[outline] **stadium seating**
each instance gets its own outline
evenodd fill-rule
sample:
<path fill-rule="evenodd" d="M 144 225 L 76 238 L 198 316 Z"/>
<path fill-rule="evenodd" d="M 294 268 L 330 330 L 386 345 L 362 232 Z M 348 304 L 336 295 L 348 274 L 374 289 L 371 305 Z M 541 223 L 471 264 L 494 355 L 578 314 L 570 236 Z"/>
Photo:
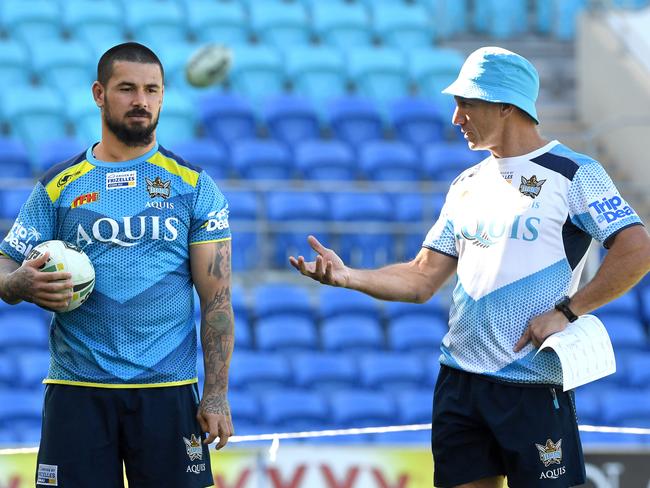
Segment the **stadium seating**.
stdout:
<path fill-rule="evenodd" d="M 364 386 L 369 389 L 376 389 L 393 393 L 404 390 L 417 388 L 423 380 L 424 372 L 421 361 L 417 356 L 406 354 L 379 352 L 362 354 L 359 359 L 359 368 L 361 381 Z"/>
<path fill-rule="evenodd" d="M 270 390 L 261 395 L 261 401 L 263 416 L 267 424 L 271 425 L 282 431 L 290 431 L 315 430 L 327 425 L 329 421 L 328 407 L 324 397 L 320 393 L 291 389 Z"/>
<path fill-rule="evenodd" d="M 376 35 L 381 41 L 385 45 L 403 50 L 408 50 L 419 47 L 430 47 L 436 34 L 436 23 L 430 21 L 427 10 L 423 6 L 417 5 L 409 5 L 402 3 L 390 3 L 380 2 L 372 5 L 373 23 Z"/>
<path fill-rule="evenodd" d="M 228 398 L 234 424 L 238 435 L 243 435 L 256 434 L 260 432 L 259 427 L 263 422 L 262 415 L 256 395 L 242 391 L 234 391 L 230 390 L 228 394 Z"/>
<path fill-rule="evenodd" d="M 488 155 L 485 151 L 473 151 L 469 150 L 466 144 L 460 142 L 455 144 L 445 143 L 435 143 L 427 144 L 423 149 L 423 169 L 427 176 L 434 180 L 439 181 L 450 182 L 466 169 L 477 163 Z"/>
<path fill-rule="evenodd" d="M 258 266 L 262 260 L 262 246 L 260 246 L 260 236 L 258 232 L 259 225 L 257 221 L 258 213 L 258 197 L 251 191 L 232 191 L 225 194 L 229 204 L 229 223 L 233 234 L 232 241 L 232 267 L 235 272 L 249 270 Z"/>
<path fill-rule="evenodd" d="M 43 379 L 47 377 L 50 361 L 50 354 L 47 349 L 22 351 L 21 353 L 13 356 L 17 369 L 17 382 L 23 388 L 27 388 L 32 389 L 40 387 Z"/>
<path fill-rule="evenodd" d="M 133 38 L 137 41 L 153 47 L 166 43 L 184 42 L 188 36 L 186 25 L 183 18 L 183 11 L 176 2 L 159 2 L 155 0 L 139 0 L 135 2 L 124 2 L 126 25 Z"/>
<path fill-rule="evenodd" d="M 402 391 L 396 394 L 396 399 L 399 415 L 398 419 L 400 424 L 409 424 L 430 423 L 432 414 L 433 392 L 430 388 L 424 389 L 414 389 Z"/>
<path fill-rule="evenodd" d="M 280 387 L 287 387 L 291 382 L 291 372 L 289 364 L 285 356 L 280 354 L 276 354 L 257 351 L 253 352 L 235 351 L 232 357 L 229 376 L 229 383 L 232 388 L 238 391 L 242 391 L 246 390 L 258 392 L 265 391 Z"/>
<path fill-rule="evenodd" d="M 89 89 L 77 90 L 72 93 L 66 95 L 65 106 L 64 110 L 66 122 L 74 127 L 75 137 L 85 144 L 90 145 L 98 142 L 101 138 L 101 124 L 100 111 L 95 102 Z"/>
<path fill-rule="evenodd" d="M 0 137 L 0 159 L 3 163 L 3 178 L 28 178 L 32 177 L 32 170 L 30 163 L 29 154 L 19 138 L 12 138 Z"/>
<path fill-rule="evenodd" d="M 348 143 L 353 149 L 357 147 L 362 143 L 368 141 L 382 138 L 384 124 L 379 111 L 376 107 L 370 100 L 358 97 L 344 97 L 330 101 L 326 108 L 326 117 L 328 124 L 336 138 Z"/>
<path fill-rule="evenodd" d="M 305 178 L 311 180 L 320 180 L 326 182 L 338 180 L 348 181 L 355 180 L 357 175 L 357 168 L 353 153 L 347 145 L 337 140 L 309 140 L 297 144 L 295 148 L 295 165 L 300 174 Z"/>
<path fill-rule="evenodd" d="M 9 39 L 0 39 L 0 87 L 6 88 L 15 86 L 25 85 L 31 82 L 31 75 L 28 52 L 22 43 Z"/>
<path fill-rule="evenodd" d="M 286 46 L 304 44 L 309 42 L 311 35 L 304 6 L 299 3 L 288 3 L 277 0 L 258 0 L 249 4 L 250 26 L 255 36 L 260 42 L 272 45 L 280 49 Z"/>
<path fill-rule="evenodd" d="M 625 379 L 628 386 L 635 388 L 642 388 L 650 384 L 650 355 L 646 352 L 628 352 L 623 359 L 626 364 L 626 369 L 627 373 Z M 617 368 L 621 363 L 620 359 L 617 363 Z"/>
<path fill-rule="evenodd" d="M 647 389 L 637 390 L 620 389 L 611 391 L 608 395 L 603 395 L 600 400 L 602 408 L 602 419 L 606 425 L 623 425 L 624 422 L 638 422 L 650 420 L 650 393 Z"/>
<path fill-rule="evenodd" d="M 31 187 L 12 187 L 7 188 L 0 189 L 0 217 L 11 221 L 12 223 L 18 216 L 18 214 L 22 206 L 28 198 L 32 191 Z"/>
<path fill-rule="evenodd" d="M 9 352 L 17 354 L 31 350 L 45 350 L 48 342 L 48 330 L 40 312 L 12 311 L 3 312 L 0 318 L 4 326 L 0 328 L 0 351 L 7 353 Z"/>
<path fill-rule="evenodd" d="M 286 147 L 278 141 L 267 139 L 241 139 L 233 143 L 231 153 L 233 168 L 239 176 L 251 180 L 278 179 L 283 180 L 290 179 L 293 175 L 294 170 L 290 153 Z"/>
<path fill-rule="evenodd" d="M 390 348 L 396 351 L 407 351 L 415 353 L 430 353 L 439 349 L 442 342 L 442 339 L 448 330 L 447 323 L 439 317 L 435 316 L 429 316 L 424 315 L 409 315 L 401 317 L 397 317 L 391 320 L 388 330 L 388 344 Z"/>
<path fill-rule="evenodd" d="M 0 357 L 0 390 L 8 387 L 12 387 L 17 381 L 17 370 L 15 360 L 11 355 L 7 354 L 2 354 Z"/>
<path fill-rule="evenodd" d="M 318 346 L 318 339 L 316 326 L 313 319 L 301 315 L 287 314 L 279 314 L 258 319 L 255 327 L 256 345 L 260 350 L 283 353 L 291 353 L 316 349 Z"/>
<path fill-rule="evenodd" d="M 397 100 L 389 106 L 389 116 L 397 137 L 405 142 L 417 147 L 418 149 L 428 143 L 442 141 L 444 138 L 444 130 L 445 122 L 438 106 L 431 101 L 424 98 L 411 97 Z"/>
<path fill-rule="evenodd" d="M 53 165 L 67 161 L 85 151 L 87 147 L 83 142 L 75 138 L 66 137 L 52 140 L 48 140 L 38 145 L 38 156 L 35 161 L 34 172 L 40 175 L 49 169 Z"/>
<path fill-rule="evenodd" d="M 464 57 L 458 52 L 454 50 L 439 48 L 433 49 L 415 49 L 409 52 L 408 57 L 408 64 L 409 74 L 412 81 L 417 86 L 420 96 L 439 103 L 443 98 L 449 96 L 439 93 L 455 80 L 464 61 Z"/>
<path fill-rule="evenodd" d="M 172 145 L 176 143 L 188 141 L 194 139 L 197 134 L 195 115 L 195 110 L 190 100 L 180 92 L 171 89 L 165 91 L 164 98 L 164 115 L 160 118 L 156 133 L 157 139 L 164 145 Z"/>
<path fill-rule="evenodd" d="M 192 139 L 174 143 L 168 147 L 169 149 L 189 163 L 200 167 L 206 171 L 212 178 L 219 182 L 220 181 L 226 179 L 230 176 L 230 161 L 225 146 L 211 139 L 203 138 L 199 139 Z"/>
<path fill-rule="evenodd" d="M 289 46 L 284 48 L 286 67 L 286 77 L 291 81 L 293 92 L 311 99 L 320 109 L 327 100 L 343 96 L 346 92 L 347 84 L 343 59 L 339 51 L 328 46 L 309 46 Z"/>
<path fill-rule="evenodd" d="M 340 389 L 351 388 L 357 385 L 358 379 L 358 374 L 356 361 L 353 355 L 313 352 L 292 355 L 291 361 L 294 381 L 297 386 L 308 389 L 314 389 L 325 392 L 332 392 Z"/>
<path fill-rule="evenodd" d="M 313 26 L 322 43 L 341 49 L 347 49 L 354 46 L 369 46 L 373 41 L 373 36 L 366 8 L 359 4 L 332 1 L 327 3 L 315 2 L 312 7 Z"/>
<path fill-rule="evenodd" d="M 244 8 L 239 2 L 215 2 L 211 0 L 185 0 L 184 2 L 187 13 L 187 21 L 190 32 L 202 43 L 215 42 L 231 45 L 244 44 L 249 39 L 249 26 Z"/>
<path fill-rule="evenodd" d="M 312 315 L 313 311 L 311 304 L 311 298 L 304 288 L 296 285 L 279 283 L 262 284 L 253 288 L 253 309 L 255 317 L 258 319 L 266 318 L 271 316 L 288 314 L 299 315 L 309 319 Z"/>
<path fill-rule="evenodd" d="M 334 352 L 345 352 L 350 353 L 369 352 L 384 349 L 385 345 L 384 335 L 379 322 L 365 315 L 357 314 L 342 314 L 335 317 L 324 319 L 321 323 L 321 332 L 323 348 L 327 351 Z"/>
<path fill-rule="evenodd" d="M 333 423 L 338 427 L 367 427 L 374 426 L 391 425 L 395 418 L 396 414 L 396 406 L 391 397 L 378 392 L 359 390 L 343 390 L 331 394 L 331 411 Z"/>
<path fill-rule="evenodd" d="M 55 39 L 60 37 L 62 33 L 62 27 L 60 21 L 60 13 L 58 3 L 45 0 L 34 0 L 27 2 L 20 0 L 6 0 L 0 3 L 0 21 L 11 38 L 19 39 L 29 44 Z"/>
<path fill-rule="evenodd" d="M 124 37 L 124 28 L 123 15 L 121 7 L 117 2 L 99 2 L 92 0 L 68 0 L 62 3 L 62 20 L 65 30 L 75 39 L 85 42 L 92 42 L 94 38 L 113 39 Z"/>
<path fill-rule="evenodd" d="M 76 87 L 85 92 L 90 97 L 90 87 L 96 76 L 93 64 L 92 52 L 84 42 L 72 40 L 66 41 L 54 39 L 45 42 L 35 43 L 30 50 L 30 59 L 32 70 L 38 77 L 42 84 L 56 89 L 61 92 L 67 92 Z"/>
<path fill-rule="evenodd" d="M 244 139 L 254 137 L 256 133 L 256 117 L 250 101 L 243 97 L 233 94 L 225 94 L 214 92 L 203 97 L 199 103 L 200 117 L 206 131 L 210 137 L 229 145 L 240 139 Z"/>
<path fill-rule="evenodd" d="M 344 288 L 334 287 L 322 287 L 319 291 L 319 308 L 320 316 L 325 319 L 342 315 L 351 314 L 367 316 L 372 319 L 379 320 L 381 312 L 381 302 L 362 293 Z"/>
<path fill-rule="evenodd" d="M 234 62 L 230 77 L 231 86 L 236 93 L 248 97 L 252 102 L 256 103 L 283 92 L 285 80 L 281 57 L 273 48 L 265 45 L 240 45 L 232 47 L 234 54 Z"/>
<path fill-rule="evenodd" d="M 309 100 L 301 97 L 285 95 L 268 100 L 264 109 L 264 120 L 271 136 L 285 143 L 290 147 L 293 147 L 300 142 L 305 140 L 318 138 L 320 131 L 320 124 L 317 112 Z"/>
<path fill-rule="evenodd" d="M 359 153 L 360 167 L 368 180 L 374 180 L 384 182 L 389 184 L 394 182 L 407 181 L 418 181 L 420 178 L 420 165 L 415 150 L 405 142 L 378 140 L 366 142 L 361 148 Z"/>
<path fill-rule="evenodd" d="M 355 48 L 347 51 L 347 66 L 349 79 L 354 83 L 357 93 L 372 100 L 382 108 L 390 100 L 408 95 L 409 89 L 409 80 L 406 68 L 406 62 L 402 53 L 398 49 L 384 48 Z"/>

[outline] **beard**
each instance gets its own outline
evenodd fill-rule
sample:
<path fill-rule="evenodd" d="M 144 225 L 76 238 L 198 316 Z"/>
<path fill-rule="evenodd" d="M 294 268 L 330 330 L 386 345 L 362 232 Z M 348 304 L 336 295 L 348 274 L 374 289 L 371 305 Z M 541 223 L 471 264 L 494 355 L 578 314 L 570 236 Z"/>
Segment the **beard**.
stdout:
<path fill-rule="evenodd" d="M 126 113 L 124 117 L 135 116 L 142 116 L 147 117 L 153 121 L 147 125 L 140 125 L 130 126 L 126 123 L 117 120 L 112 117 L 108 101 L 106 99 L 103 112 L 103 119 L 107 127 L 117 138 L 121 142 L 127 146 L 131 147 L 148 146 L 153 140 L 153 135 L 159 120 L 160 110 L 154 118 L 151 113 L 143 109 L 133 109 Z"/>

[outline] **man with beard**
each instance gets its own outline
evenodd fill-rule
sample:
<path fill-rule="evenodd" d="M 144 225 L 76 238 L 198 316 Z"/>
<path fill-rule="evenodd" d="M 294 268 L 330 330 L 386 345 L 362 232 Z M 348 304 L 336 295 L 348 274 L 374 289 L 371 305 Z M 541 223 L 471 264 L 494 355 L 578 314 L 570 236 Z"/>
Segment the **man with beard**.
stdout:
<path fill-rule="evenodd" d="M 51 362 L 46 383 L 41 442 L 37 462 L 36 485 L 115 488 L 123 485 L 123 464 L 131 487 L 175 486 L 180 487 L 213 486 L 207 445 L 218 438 L 217 450 L 224 446 L 234 432 L 227 398 L 228 370 L 233 347 L 234 323 L 230 295 L 230 234 L 227 201 L 208 174 L 158 145 L 155 134 L 164 94 L 164 72 L 158 57 L 144 45 L 127 43 L 110 48 L 100 59 L 92 93 L 102 115 L 102 139 L 80 155 L 53 167 L 37 182 L 7 238 L 0 245 L 0 297 L 11 305 L 24 300 L 55 312 L 50 329 Z M 81 308 L 62 314 L 73 293 L 69 272 L 40 273 L 39 268 L 48 260 L 48 254 L 28 258 L 17 244 L 21 228 L 33 228 L 39 233 L 39 242 L 56 239 L 76 244 L 88 254 L 96 270 L 95 290 Z M 201 308 L 201 339 L 204 353 L 205 381 L 201 402 L 197 385 L 193 284 L 198 292 Z"/>

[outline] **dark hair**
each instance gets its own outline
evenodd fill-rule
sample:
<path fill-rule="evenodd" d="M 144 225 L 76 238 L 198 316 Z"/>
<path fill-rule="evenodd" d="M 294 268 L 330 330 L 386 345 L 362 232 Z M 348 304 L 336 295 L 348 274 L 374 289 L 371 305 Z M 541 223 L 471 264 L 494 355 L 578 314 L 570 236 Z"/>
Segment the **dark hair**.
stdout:
<path fill-rule="evenodd" d="M 164 82 L 164 70 L 161 62 L 154 52 L 144 45 L 134 42 L 127 42 L 115 46 L 106 51 L 101 57 L 98 63 L 97 70 L 97 81 L 101 84 L 105 86 L 112 75 L 114 61 L 125 61 L 141 63 L 152 63 L 157 64 L 160 68 L 162 77 Z"/>

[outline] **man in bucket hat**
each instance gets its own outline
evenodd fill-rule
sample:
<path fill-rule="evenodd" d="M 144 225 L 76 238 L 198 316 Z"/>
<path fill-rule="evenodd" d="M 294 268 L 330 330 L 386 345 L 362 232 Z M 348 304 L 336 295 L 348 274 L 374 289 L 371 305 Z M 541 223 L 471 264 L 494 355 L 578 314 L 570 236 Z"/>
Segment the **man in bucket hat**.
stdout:
<path fill-rule="evenodd" d="M 441 343 L 441 367 L 434 393 L 432 444 L 435 466 L 435 487 L 500 488 L 506 475 L 510 488 L 567 487 L 585 483 L 585 469 L 577 426 L 573 391 L 563 392 L 560 359 L 552 352 L 535 353 L 545 338 L 566 328 L 570 322 L 625 293 L 650 270 L 650 237 L 638 216 L 622 197 L 600 164 L 590 157 L 575 152 L 558 142 L 545 140 L 537 131 L 538 118 L 535 106 L 539 85 L 536 69 L 525 58 L 499 47 L 484 47 L 472 53 L 465 62 L 456 81 L 443 91 L 457 100 L 452 122 L 460 128 L 471 150 L 490 150 L 491 156 L 457 176 L 450 187 L 441 214 L 424 239 L 422 249 L 413 260 L 370 271 L 348 268 L 336 254 L 310 235 L 309 242 L 318 255 L 313 263 L 291 256 L 290 263 L 303 274 L 325 284 L 355 289 L 380 299 L 421 303 L 427 301 L 454 272 L 457 278 L 449 318 L 449 330 Z M 578 291 L 578 284 L 592 237 L 610 249 L 593 279 Z"/>

